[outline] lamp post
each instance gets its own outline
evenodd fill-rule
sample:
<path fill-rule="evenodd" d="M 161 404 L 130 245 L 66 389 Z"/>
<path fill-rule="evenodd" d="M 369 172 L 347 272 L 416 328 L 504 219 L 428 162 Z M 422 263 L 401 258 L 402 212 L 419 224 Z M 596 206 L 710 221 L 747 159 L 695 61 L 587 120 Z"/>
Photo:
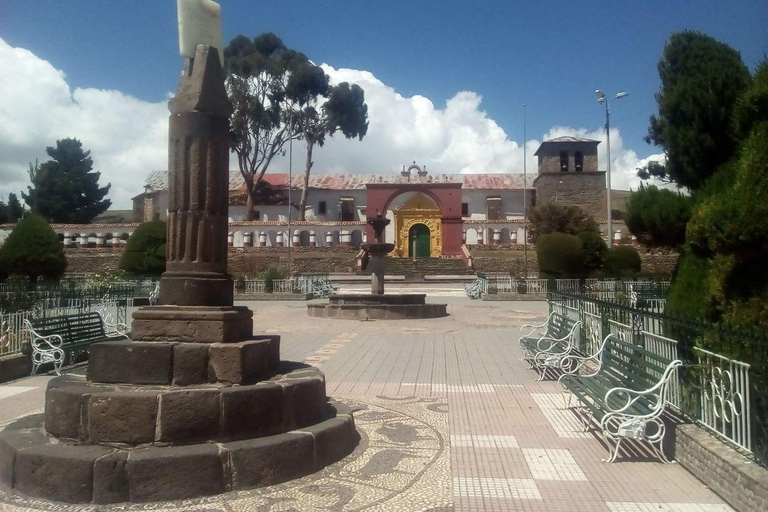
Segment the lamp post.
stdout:
<path fill-rule="evenodd" d="M 610 141 L 610 118 L 609 99 L 599 89 L 595 91 L 598 103 L 602 103 L 605 105 L 606 119 L 605 129 L 606 131 L 607 153 L 607 207 L 608 247 L 612 248 L 612 222 L 611 199 L 611 164 Z M 625 92 L 619 92 L 612 99 L 620 99 L 625 97 L 629 94 Z"/>

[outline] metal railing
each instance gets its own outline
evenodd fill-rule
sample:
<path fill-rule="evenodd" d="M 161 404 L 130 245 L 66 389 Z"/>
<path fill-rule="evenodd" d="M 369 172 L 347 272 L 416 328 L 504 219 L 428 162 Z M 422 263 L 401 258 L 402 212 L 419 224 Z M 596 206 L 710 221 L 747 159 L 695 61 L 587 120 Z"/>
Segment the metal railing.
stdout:
<path fill-rule="evenodd" d="M 609 333 L 669 360 L 681 359 L 685 365 L 671 378 L 668 400 L 673 407 L 734 446 L 752 455 L 763 464 L 768 464 L 768 333 L 749 329 L 741 329 L 689 319 L 671 317 L 651 308 L 632 307 L 625 301 L 610 301 L 600 300 L 588 295 L 549 293 L 550 311 L 562 312 L 578 309 L 586 330 L 586 345 L 581 352 L 592 354 L 593 338 L 589 332 L 601 330 L 600 335 Z"/>
<path fill-rule="evenodd" d="M 127 313 L 128 301 L 124 299 L 118 300 L 107 300 L 69 299 L 65 304 L 50 308 L 39 308 L 11 313 L 0 313 L 0 356 L 6 356 L 21 353 L 29 339 L 29 334 L 24 325 L 24 321 L 47 317 L 62 316 L 92 311 L 99 312 L 106 323 L 120 323 L 125 324 L 130 328 L 130 318 Z"/>

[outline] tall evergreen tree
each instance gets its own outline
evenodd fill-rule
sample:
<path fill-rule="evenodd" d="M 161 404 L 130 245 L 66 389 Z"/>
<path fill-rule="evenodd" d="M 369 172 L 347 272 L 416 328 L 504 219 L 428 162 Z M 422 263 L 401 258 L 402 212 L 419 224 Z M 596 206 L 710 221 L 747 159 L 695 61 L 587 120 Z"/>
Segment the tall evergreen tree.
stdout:
<path fill-rule="evenodd" d="M 104 199 L 111 186 L 99 187 L 100 172 L 93 171 L 93 162 L 90 156 L 90 151 L 84 151 L 79 140 L 71 138 L 56 141 L 56 147 L 47 147 L 46 152 L 52 159 L 40 165 L 30 163 L 29 175 L 32 185 L 28 187 L 28 194 L 21 193 L 31 210 L 47 218 L 50 222 L 61 223 L 87 223 L 110 207 L 111 203 L 110 199 Z"/>
<path fill-rule="evenodd" d="M 10 218 L 11 222 L 16 222 L 22 218 L 24 213 L 24 209 L 15 193 L 10 193 L 8 196 L 8 211 Z"/>
<path fill-rule="evenodd" d="M 651 116 L 646 142 L 663 147 L 667 158 L 666 166 L 655 164 L 640 170 L 637 174 L 642 178 L 656 177 L 693 190 L 699 189 L 710 175 L 733 156 L 737 145 L 737 137 L 731 119 L 736 100 L 751 82 L 749 72 L 736 49 L 696 31 L 685 31 L 672 34 L 657 65 L 662 87 L 655 97 L 658 105 L 658 114 Z"/>

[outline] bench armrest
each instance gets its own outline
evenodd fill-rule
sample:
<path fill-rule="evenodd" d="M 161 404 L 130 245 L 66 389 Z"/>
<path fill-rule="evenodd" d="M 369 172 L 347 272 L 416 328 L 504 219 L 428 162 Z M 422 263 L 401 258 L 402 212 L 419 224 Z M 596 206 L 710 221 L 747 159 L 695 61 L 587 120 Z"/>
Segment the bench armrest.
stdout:
<path fill-rule="evenodd" d="M 537 330 L 548 326 L 555 312 L 552 312 L 544 323 L 540 325 L 525 324 L 520 327 L 520 333 L 526 328 L 532 329 L 526 334 L 522 337 L 529 336 Z"/>
<path fill-rule="evenodd" d="M 539 339 L 536 344 L 538 350 L 542 352 L 547 352 L 551 351 L 554 345 L 558 342 L 563 342 L 567 340 L 567 344 L 566 348 L 564 352 L 568 352 L 572 349 L 573 345 L 573 341 L 575 336 L 576 329 L 580 327 L 581 323 L 580 321 L 574 323 L 574 325 L 571 329 L 567 335 L 561 338 L 556 338 L 549 336 L 545 335 L 540 338 Z M 549 339 L 549 344 L 547 348 L 542 347 L 541 343 Z"/>
<path fill-rule="evenodd" d="M 609 339 L 616 336 L 611 333 L 605 337 L 599 349 L 594 354 L 587 356 L 581 356 L 574 354 L 569 354 L 562 359 L 560 368 L 564 375 L 571 375 L 579 373 L 584 365 L 589 361 L 593 361 L 597 364 L 595 370 L 587 374 L 582 374 L 582 376 L 591 377 L 598 374 L 602 368 L 602 357 L 603 351 Z"/>
<path fill-rule="evenodd" d="M 107 338 L 117 338 L 128 337 L 127 332 L 127 325 L 124 323 L 108 323 L 104 323 L 105 330 L 105 334 Z"/>
<path fill-rule="evenodd" d="M 609 413 L 619 414 L 624 413 L 640 399 L 651 397 L 655 398 L 655 402 L 652 408 L 652 412 L 642 417 L 652 417 L 660 414 L 666 401 L 666 388 L 672 374 L 683 363 L 679 360 L 676 360 L 669 364 L 659 381 L 651 388 L 641 391 L 631 389 L 622 387 L 613 388 L 606 393 L 604 399 L 604 403 Z M 611 406 L 609 400 L 616 397 L 624 403 L 621 407 L 615 408 Z"/>
<path fill-rule="evenodd" d="M 30 334 L 30 344 L 34 352 L 35 351 L 51 351 L 60 350 L 63 343 L 63 339 L 60 335 L 56 334 L 45 336 L 36 332 L 28 320 L 24 320 L 24 325 Z"/>

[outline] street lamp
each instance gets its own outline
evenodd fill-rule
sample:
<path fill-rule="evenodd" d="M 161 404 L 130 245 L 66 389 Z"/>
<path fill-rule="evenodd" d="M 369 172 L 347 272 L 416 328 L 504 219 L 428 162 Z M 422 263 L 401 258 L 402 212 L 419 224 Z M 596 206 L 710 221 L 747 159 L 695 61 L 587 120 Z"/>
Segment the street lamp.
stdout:
<path fill-rule="evenodd" d="M 605 126 L 606 134 L 608 167 L 607 168 L 607 216 L 608 238 L 607 244 L 610 249 L 612 246 L 612 223 L 611 200 L 611 164 L 610 141 L 610 119 L 609 98 L 607 98 L 603 92 L 598 89 L 595 91 L 598 103 L 602 103 L 605 105 L 606 117 L 606 122 Z M 625 97 L 629 94 L 625 92 L 618 92 L 612 99 L 620 99 Z"/>

